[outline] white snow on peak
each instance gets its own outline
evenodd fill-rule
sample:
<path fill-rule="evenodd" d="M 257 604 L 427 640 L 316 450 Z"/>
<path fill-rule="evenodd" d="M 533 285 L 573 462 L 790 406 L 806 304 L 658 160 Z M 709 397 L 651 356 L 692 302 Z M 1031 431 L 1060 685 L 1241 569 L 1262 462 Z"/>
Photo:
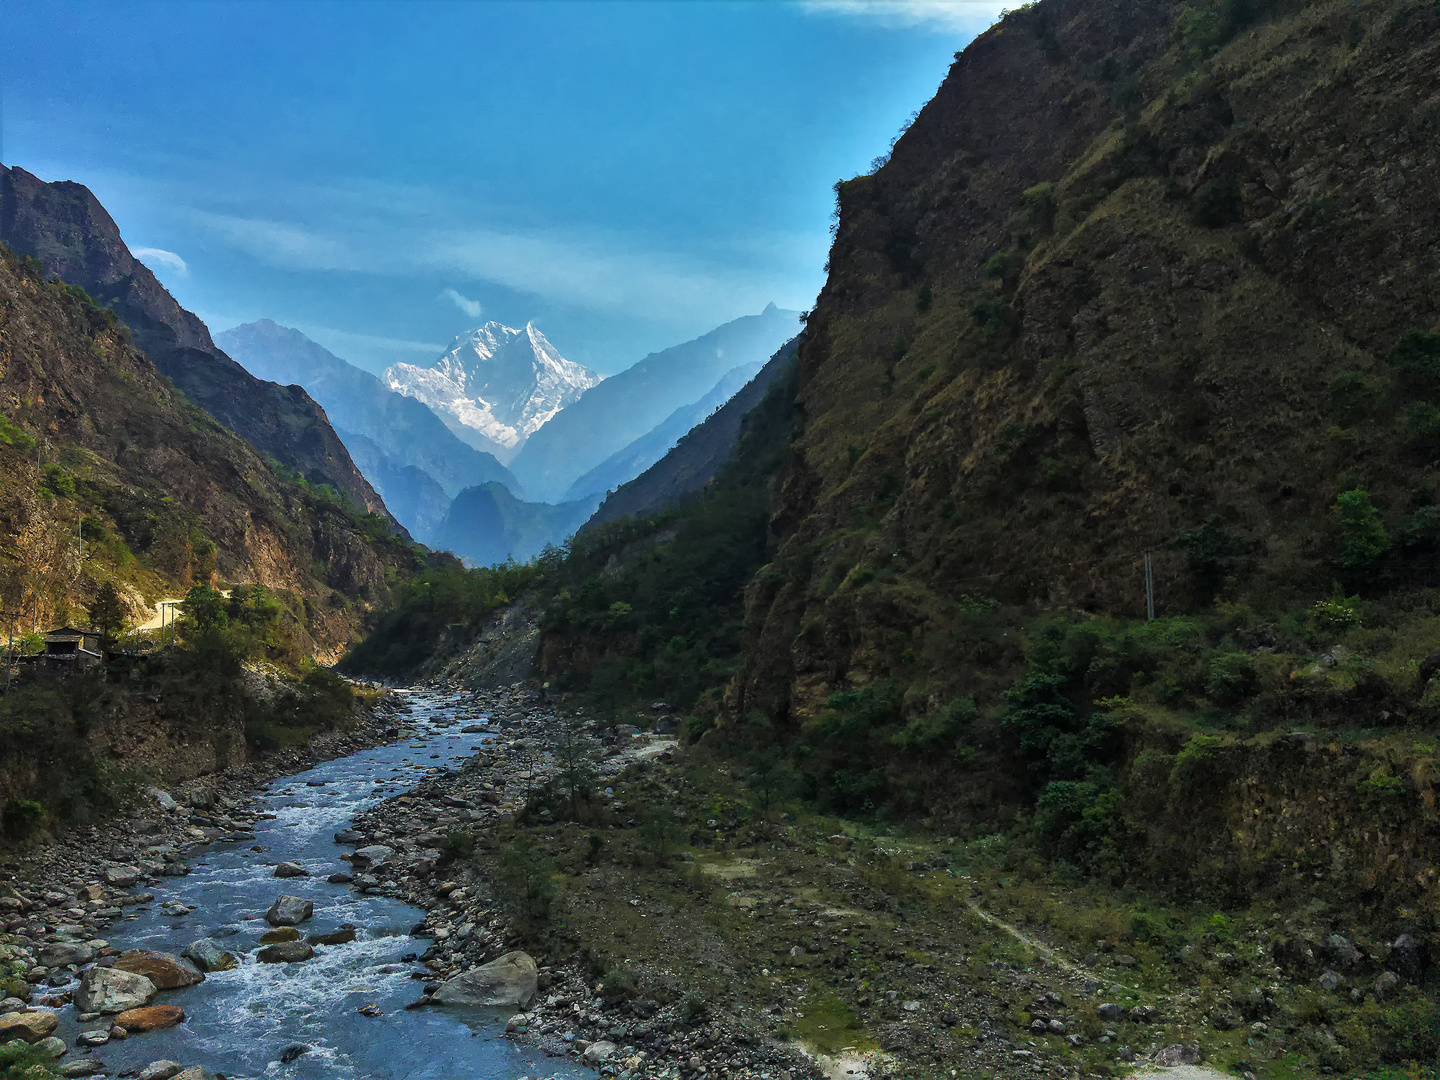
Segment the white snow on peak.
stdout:
<path fill-rule="evenodd" d="M 456 338 L 449 350 L 429 368 L 400 362 L 385 370 L 384 380 L 391 389 L 424 402 L 450 424 L 474 433 L 504 462 L 512 458 L 532 433 L 603 378 L 575 362 L 564 359 L 532 322 L 518 330 L 493 321 Z"/>

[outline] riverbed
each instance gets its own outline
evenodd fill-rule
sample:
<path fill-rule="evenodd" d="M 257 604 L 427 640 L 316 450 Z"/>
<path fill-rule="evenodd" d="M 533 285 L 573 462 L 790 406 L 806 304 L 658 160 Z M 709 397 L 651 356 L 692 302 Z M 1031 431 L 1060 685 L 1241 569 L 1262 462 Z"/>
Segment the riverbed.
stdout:
<path fill-rule="evenodd" d="M 194 849 L 189 876 L 156 881 L 153 902 L 133 909 L 107 932 L 106 941 L 119 950 L 143 948 L 178 953 L 193 940 L 210 937 L 241 961 L 235 970 L 211 973 L 197 987 L 161 992 L 156 1003 L 181 1005 L 188 1019 L 174 1028 L 110 1042 L 93 1052 L 111 1073 L 129 1071 L 163 1058 L 233 1077 L 266 1077 L 386 1080 L 511 1080 L 524 1076 L 588 1077 L 595 1074 L 504 1039 L 509 1010 L 404 1009 L 432 976 L 417 960 L 431 942 L 408 934 L 425 916 L 424 910 L 380 894 L 363 895 L 347 884 L 327 884 L 327 875 L 350 870 L 333 838 L 358 812 L 408 789 L 432 771 L 456 765 L 491 738 L 460 729 L 484 720 L 471 714 L 457 720 L 463 699 L 454 695 L 403 690 L 416 736 L 341 758 L 271 783 L 261 791 L 255 808 L 272 816 L 256 822 L 253 838 Z M 316 945 L 314 959 L 294 964 L 261 964 L 255 960 L 268 906 L 282 893 L 311 899 L 315 915 L 299 928 L 307 936 L 354 926 L 357 940 L 343 945 Z M 80 1031 L 109 1025 L 107 1020 L 78 1024 L 69 1005 L 61 1013 L 61 1035 L 70 1046 Z M 299 863 L 311 876 L 275 879 L 276 863 Z M 175 918 L 160 909 L 169 900 L 195 908 Z M 83 1051 L 75 1049 L 63 1061 L 74 1061 Z"/>

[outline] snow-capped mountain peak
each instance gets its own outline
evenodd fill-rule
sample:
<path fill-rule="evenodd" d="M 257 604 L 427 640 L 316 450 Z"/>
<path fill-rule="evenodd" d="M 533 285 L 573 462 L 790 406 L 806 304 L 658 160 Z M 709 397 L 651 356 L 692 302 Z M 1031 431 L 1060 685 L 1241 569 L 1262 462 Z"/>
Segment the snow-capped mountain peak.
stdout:
<path fill-rule="evenodd" d="M 400 363 L 387 369 L 383 379 L 392 390 L 419 399 L 432 408 L 458 436 L 508 462 L 532 433 L 601 380 L 601 376 L 563 357 L 532 322 L 518 330 L 493 321 L 456 338 L 447 352 L 429 367 Z"/>

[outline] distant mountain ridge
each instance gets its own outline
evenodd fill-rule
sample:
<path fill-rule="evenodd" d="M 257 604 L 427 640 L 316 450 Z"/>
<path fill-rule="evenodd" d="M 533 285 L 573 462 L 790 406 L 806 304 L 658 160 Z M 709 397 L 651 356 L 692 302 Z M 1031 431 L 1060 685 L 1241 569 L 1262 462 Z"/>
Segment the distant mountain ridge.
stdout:
<path fill-rule="evenodd" d="M 700 400 L 676 410 L 657 426 L 576 480 L 564 496 L 567 501 L 609 492 L 637 477 L 661 459 L 689 432 L 727 402 L 762 369 L 760 365 L 745 365 L 732 369 Z"/>
<path fill-rule="evenodd" d="M 215 346 L 203 321 L 180 306 L 145 265 L 133 257 L 113 219 L 86 186 L 66 181 L 47 183 L 20 168 L 0 166 L 0 241 L 16 252 L 37 259 L 48 273 L 79 287 L 114 312 L 130 331 L 134 342 L 179 391 L 257 449 L 303 474 L 310 482 L 327 484 L 346 494 L 357 506 L 389 516 L 383 501 L 358 470 L 318 404 L 305 391 L 259 380 Z"/>
<path fill-rule="evenodd" d="M 591 514 L 598 502 L 598 497 L 558 504 L 530 503 L 519 500 L 501 484 L 490 483 L 463 491 L 453 500 L 445 519 L 434 532 L 435 545 L 460 556 L 468 565 L 491 565 L 511 559 L 522 562 L 538 556 L 547 545 L 560 543 L 575 532 Z"/>
<path fill-rule="evenodd" d="M 650 516 L 677 505 L 702 491 L 730 458 L 739 439 L 743 420 L 762 400 L 778 380 L 788 376 L 793 379 L 801 336 L 788 341 L 747 384 L 697 425 L 687 431 L 668 452 L 638 476 L 611 492 L 586 523 L 586 528 L 627 516 L 641 517 Z"/>
<path fill-rule="evenodd" d="M 450 499 L 466 488 L 496 481 L 519 493 L 519 483 L 494 457 L 462 441 L 423 402 L 390 390 L 379 378 L 352 365 L 299 332 L 265 319 L 220 333 L 216 338 L 255 375 L 278 381 L 300 383 L 323 406 L 362 472 L 382 495 L 393 513 L 422 543 L 428 543 L 429 532 L 443 518 Z"/>
<path fill-rule="evenodd" d="M 678 409 L 701 400 L 729 370 L 748 364 L 762 364 L 800 329 L 799 313 L 768 305 L 762 313 L 733 320 L 692 341 L 652 354 L 589 390 L 533 434 L 509 464 L 530 498 L 549 500 L 561 499 L 580 476 L 656 428 Z"/>
<path fill-rule="evenodd" d="M 499 460 L 507 463 L 534 433 L 585 392 L 601 382 L 602 377 L 579 364 L 565 359 L 532 323 L 518 330 L 493 321 L 458 338 L 438 361 L 427 368 L 399 362 L 386 370 L 383 377 L 389 389 L 420 401 L 431 408 L 459 438 L 475 448 L 492 454 Z"/>

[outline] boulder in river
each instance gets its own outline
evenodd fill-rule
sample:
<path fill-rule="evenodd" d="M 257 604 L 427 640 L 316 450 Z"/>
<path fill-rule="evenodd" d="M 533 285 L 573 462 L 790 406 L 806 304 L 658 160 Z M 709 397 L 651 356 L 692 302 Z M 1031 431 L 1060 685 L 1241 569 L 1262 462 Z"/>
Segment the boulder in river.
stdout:
<path fill-rule="evenodd" d="M 293 927 L 280 927 L 271 930 L 261 936 L 259 940 L 261 945 L 266 945 L 299 940 L 302 936 L 298 930 Z"/>
<path fill-rule="evenodd" d="M 59 1022 L 57 1016 L 50 1012 L 38 1011 L 25 1013 L 14 1013 L 0 1016 L 0 1042 L 17 1039 L 34 1044 L 49 1036 L 58 1028 Z"/>
<path fill-rule="evenodd" d="M 444 983 L 434 995 L 438 1004 L 452 1006 L 512 1006 L 526 1007 L 537 994 L 538 972 L 534 960 L 522 951 L 512 951 L 487 964 L 472 969 Z"/>
<path fill-rule="evenodd" d="M 352 883 L 353 879 L 352 875 L 342 872 L 338 872 L 327 876 L 327 882 L 333 884 L 348 884 Z"/>
<path fill-rule="evenodd" d="M 274 873 L 274 877 L 279 878 L 285 878 L 306 877 L 310 876 L 308 871 L 297 863 L 293 862 L 282 862 L 276 866 Z"/>
<path fill-rule="evenodd" d="M 141 1069 L 136 1076 L 136 1080 L 169 1080 L 182 1071 L 182 1065 L 164 1058 L 150 1063 Z"/>
<path fill-rule="evenodd" d="M 63 967 L 73 964 L 79 965 L 87 963 L 94 959 L 95 950 L 81 942 L 56 942 L 45 946 L 39 951 L 36 960 L 39 965 L 49 968 Z"/>
<path fill-rule="evenodd" d="M 313 901 L 290 895 L 282 895 L 276 899 L 267 912 L 265 918 L 273 926 L 295 926 L 313 916 Z"/>
<path fill-rule="evenodd" d="M 107 1071 L 104 1062 L 91 1057 L 84 1057 L 57 1067 L 59 1075 L 66 1078 L 91 1076 L 103 1074 Z"/>
<path fill-rule="evenodd" d="M 301 962 L 311 959 L 314 955 L 314 949 L 307 943 L 300 941 L 290 941 L 269 945 L 259 950 L 256 958 L 262 963 L 278 963 Z"/>
<path fill-rule="evenodd" d="M 160 990 L 181 988 L 197 984 L 204 980 L 204 975 L 181 961 L 179 957 L 172 954 L 149 950 L 133 950 L 122 954 L 115 959 L 114 969 L 145 976 Z"/>
<path fill-rule="evenodd" d="M 237 966 L 238 961 L 232 953 L 223 950 L 214 942 L 208 939 L 200 939 L 191 943 L 183 950 L 182 955 L 193 963 L 201 972 L 213 972 L 229 970 Z"/>
<path fill-rule="evenodd" d="M 153 1005 L 124 1011 L 115 1017 L 115 1022 L 130 1032 L 147 1032 L 172 1027 L 184 1021 L 186 1017 L 182 1008 L 174 1005 Z"/>
<path fill-rule="evenodd" d="M 313 945 L 322 945 L 331 946 L 345 944 L 352 942 L 356 939 L 356 931 L 352 928 L 344 928 L 329 933 L 313 934 L 308 937 L 308 942 Z"/>
<path fill-rule="evenodd" d="M 153 1000 L 157 992 L 155 984 L 146 976 L 110 967 L 97 967 L 86 970 L 74 995 L 75 1008 L 79 1012 L 117 1013 L 147 1005 Z"/>

